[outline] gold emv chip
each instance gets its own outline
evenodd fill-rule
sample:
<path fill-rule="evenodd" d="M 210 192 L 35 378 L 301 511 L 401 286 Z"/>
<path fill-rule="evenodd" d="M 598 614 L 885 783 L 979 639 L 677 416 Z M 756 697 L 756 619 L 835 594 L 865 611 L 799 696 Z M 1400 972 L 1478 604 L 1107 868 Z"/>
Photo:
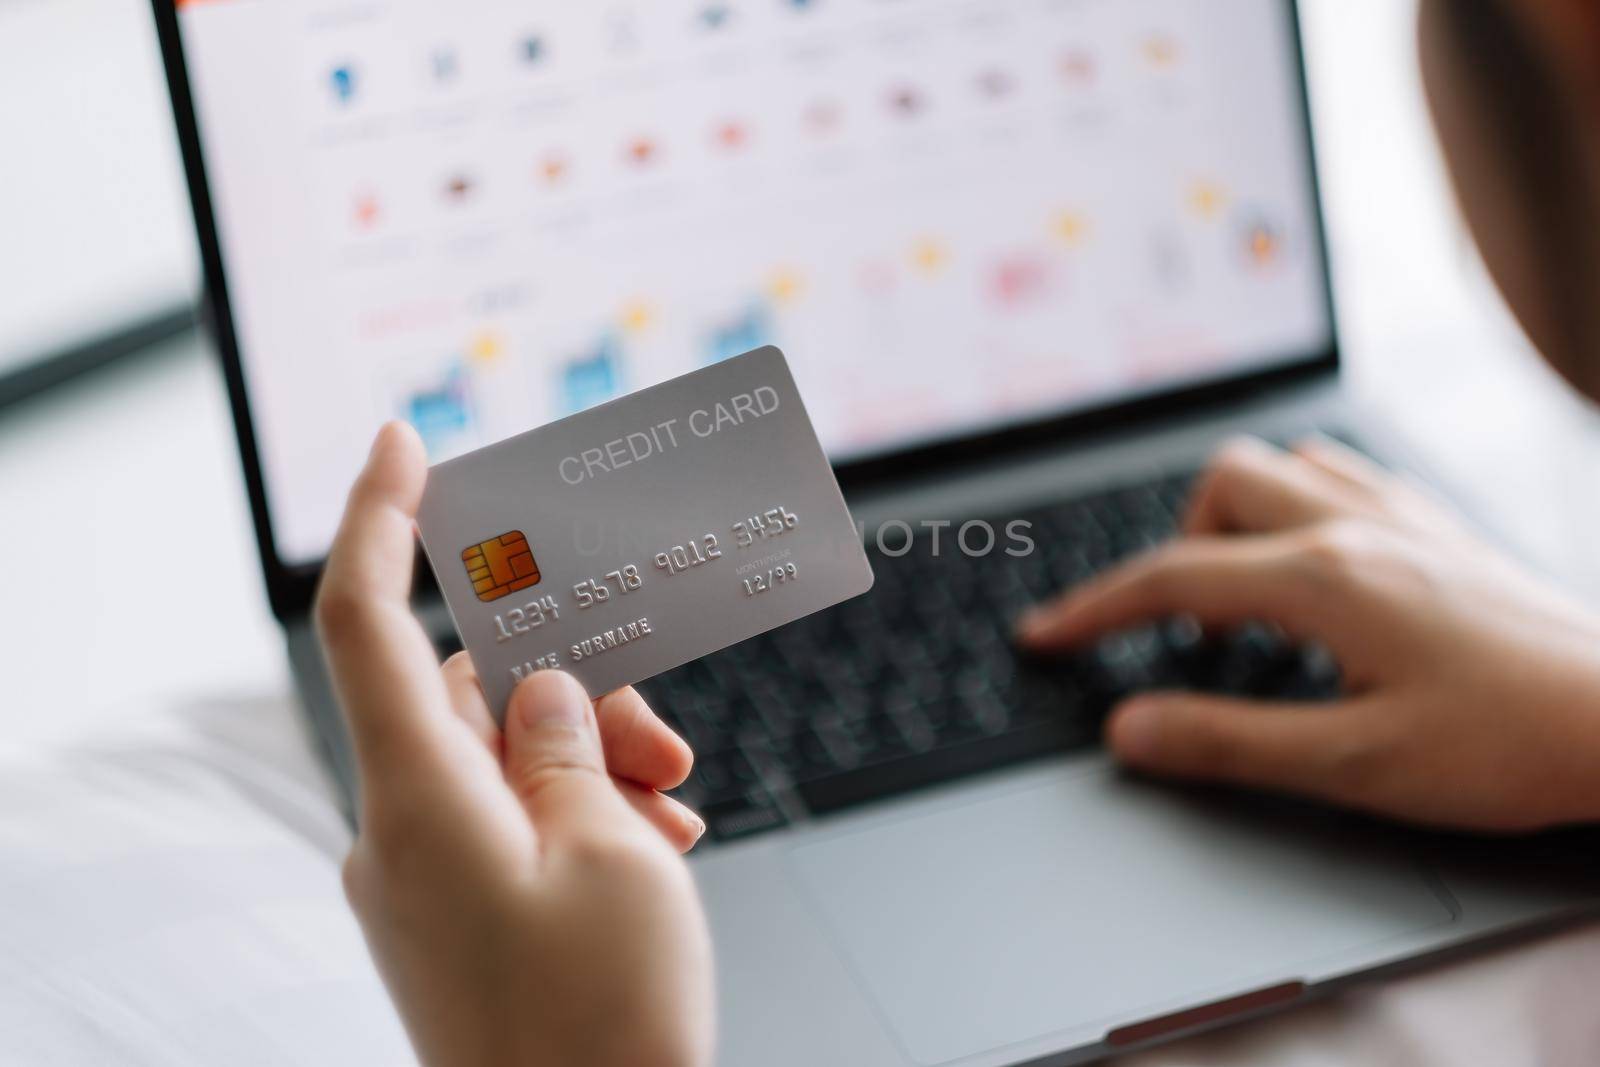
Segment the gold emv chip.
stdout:
<path fill-rule="evenodd" d="M 524 533 L 515 530 L 462 550 L 462 559 L 479 601 L 493 601 L 511 593 L 537 584 L 540 580 L 540 572 Z"/>

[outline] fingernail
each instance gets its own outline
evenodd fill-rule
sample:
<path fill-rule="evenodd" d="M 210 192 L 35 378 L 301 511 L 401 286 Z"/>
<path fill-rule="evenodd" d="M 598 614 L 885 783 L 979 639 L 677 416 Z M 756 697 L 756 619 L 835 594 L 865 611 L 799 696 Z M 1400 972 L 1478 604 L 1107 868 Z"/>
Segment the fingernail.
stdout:
<path fill-rule="evenodd" d="M 1278 450 L 1272 444 L 1261 437 L 1254 434 L 1242 433 L 1230 437 L 1227 442 L 1229 446 L 1263 452 L 1273 452 Z"/>
<path fill-rule="evenodd" d="M 588 697 L 576 680 L 564 672 L 553 670 L 539 670 L 522 681 L 513 692 L 512 702 L 523 726 L 531 728 L 549 725 L 577 727 L 583 725 L 589 713 Z"/>
<path fill-rule="evenodd" d="M 705 822 L 697 816 L 691 814 L 691 830 L 693 834 L 693 842 L 697 842 L 702 838 L 705 833 L 707 828 Z"/>
<path fill-rule="evenodd" d="M 394 425 L 392 421 L 381 426 L 369 450 L 368 461 L 369 463 L 379 455 L 392 435 Z"/>
<path fill-rule="evenodd" d="M 1041 608 L 1031 608 L 1018 617 L 1013 624 L 1013 633 L 1018 640 L 1025 642 L 1035 641 L 1043 636 L 1050 623 L 1049 613 Z"/>
<path fill-rule="evenodd" d="M 1153 702 L 1133 701 L 1124 705 L 1113 718 L 1110 730 L 1112 747 L 1118 756 L 1134 762 L 1146 761 L 1154 757 L 1158 741 L 1160 711 Z"/>

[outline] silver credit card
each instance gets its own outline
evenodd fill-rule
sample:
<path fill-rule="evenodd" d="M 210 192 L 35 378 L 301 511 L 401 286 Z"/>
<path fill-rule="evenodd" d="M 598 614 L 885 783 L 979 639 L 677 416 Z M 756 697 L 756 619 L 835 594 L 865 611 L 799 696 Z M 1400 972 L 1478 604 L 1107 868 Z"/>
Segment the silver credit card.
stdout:
<path fill-rule="evenodd" d="M 857 532 L 781 351 L 769 346 L 685 375 L 432 467 L 417 520 L 427 555 L 494 714 L 501 719 L 515 683 L 537 669 L 569 670 L 596 697 L 866 592 L 874 580 Z"/>

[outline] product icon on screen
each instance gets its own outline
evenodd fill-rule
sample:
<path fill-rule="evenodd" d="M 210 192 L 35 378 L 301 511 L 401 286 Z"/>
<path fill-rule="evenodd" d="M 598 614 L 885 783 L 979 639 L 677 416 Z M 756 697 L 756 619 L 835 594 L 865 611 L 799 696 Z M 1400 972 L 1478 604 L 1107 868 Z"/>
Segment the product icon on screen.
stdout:
<path fill-rule="evenodd" d="M 912 118 L 918 116 L 925 108 L 926 103 L 924 95 L 917 88 L 908 85 L 895 88 L 889 93 L 889 104 L 892 111 L 903 118 Z"/>
<path fill-rule="evenodd" d="M 1058 61 L 1058 69 L 1063 79 L 1071 85 L 1081 87 L 1089 85 L 1096 79 L 1096 63 L 1093 55 L 1083 48 L 1071 48 L 1062 53 Z"/>
<path fill-rule="evenodd" d="M 834 100 L 823 99 L 812 102 L 804 111 L 804 123 L 810 132 L 817 135 L 830 134 L 838 128 L 843 118 L 842 108 Z"/>
<path fill-rule="evenodd" d="M 657 160 L 659 153 L 659 148 L 655 141 L 647 137 L 638 137 L 628 143 L 625 150 L 625 157 L 632 165 L 642 168 L 647 167 Z"/>
<path fill-rule="evenodd" d="M 559 154 L 551 154 L 544 157 L 538 165 L 537 172 L 540 179 L 545 185 L 552 186 L 559 184 L 567 177 L 570 167 L 568 160 Z"/>
<path fill-rule="evenodd" d="M 720 29 L 727 25 L 732 16 L 732 9 L 726 3 L 711 3 L 704 6 L 700 12 L 700 22 L 705 29 L 712 30 Z"/>
<path fill-rule="evenodd" d="M 414 367 L 391 383 L 396 412 L 416 429 L 430 458 L 437 461 L 459 452 L 470 446 L 476 435 L 476 405 L 467 365 L 458 358 L 453 358 L 441 365 Z"/>
<path fill-rule="evenodd" d="M 564 414 L 576 413 L 617 396 L 623 389 L 619 347 L 615 338 L 607 334 L 593 349 L 578 356 L 559 369 L 559 388 Z"/>
<path fill-rule="evenodd" d="M 717 146 L 726 151 L 736 151 L 744 147 L 748 140 L 748 131 L 745 125 L 737 121 L 728 121 L 719 125 L 715 130 L 714 139 Z"/>
<path fill-rule="evenodd" d="M 329 73 L 329 86 L 336 100 L 342 104 L 350 103 L 355 97 L 357 93 L 357 75 L 354 67 L 349 64 L 341 64 L 334 67 Z"/>
<path fill-rule="evenodd" d="M 1010 95 L 1016 87 L 1015 79 L 1008 71 L 998 68 L 988 68 L 978 75 L 977 82 L 980 92 L 988 99 L 999 99 Z"/>
<path fill-rule="evenodd" d="M 460 71 L 458 53 L 452 48 L 439 48 L 434 50 L 431 56 L 431 67 L 433 76 L 436 82 L 447 83 L 455 81 Z"/>
<path fill-rule="evenodd" d="M 1276 227 L 1268 220 L 1258 215 L 1252 215 L 1245 219 L 1241 228 L 1241 241 L 1247 262 L 1255 269 L 1266 269 L 1276 265 L 1282 250 L 1282 238 Z"/>
<path fill-rule="evenodd" d="M 379 199 L 375 194 L 369 192 L 360 194 L 355 198 L 352 209 L 352 217 L 357 228 L 361 230 L 370 230 L 377 226 L 382 218 L 382 208 Z"/>

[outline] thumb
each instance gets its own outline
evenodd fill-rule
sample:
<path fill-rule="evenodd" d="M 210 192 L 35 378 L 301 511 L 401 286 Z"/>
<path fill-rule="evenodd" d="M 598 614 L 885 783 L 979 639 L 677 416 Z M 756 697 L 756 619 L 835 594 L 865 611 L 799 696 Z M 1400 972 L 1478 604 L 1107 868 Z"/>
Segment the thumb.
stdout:
<path fill-rule="evenodd" d="M 612 833 L 636 817 L 617 791 L 607 772 L 593 705 L 579 683 L 566 672 L 541 669 L 525 679 L 514 689 L 505 718 L 505 776 L 540 835 L 550 838 L 592 837 Z"/>
<path fill-rule="evenodd" d="M 1224 782 L 1300 794 L 1333 801 L 1356 802 L 1378 747 L 1366 726 L 1373 720 L 1350 702 L 1326 703 L 1259 702 L 1216 696 L 1177 692 L 1143 694 L 1127 700 L 1114 711 L 1105 728 L 1107 744 L 1120 762 L 1135 769 L 1188 780 Z"/>

